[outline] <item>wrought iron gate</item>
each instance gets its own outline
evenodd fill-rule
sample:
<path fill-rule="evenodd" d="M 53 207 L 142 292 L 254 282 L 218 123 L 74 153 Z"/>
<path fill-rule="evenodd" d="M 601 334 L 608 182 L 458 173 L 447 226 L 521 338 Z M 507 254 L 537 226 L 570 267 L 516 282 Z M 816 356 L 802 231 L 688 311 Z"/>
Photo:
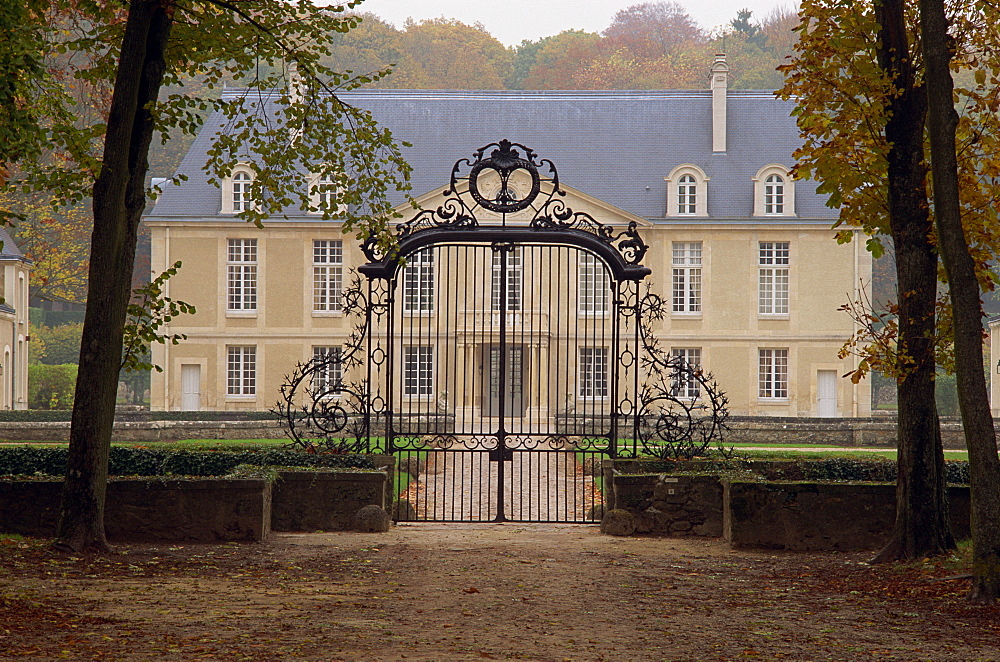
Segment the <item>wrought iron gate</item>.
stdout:
<path fill-rule="evenodd" d="M 660 313 L 658 297 L 639 293 L 649 270 L 640 264 L 647 249 L 633 223 L 617 230 L 567 206 L 555 166 L 526 147 L 506 140 L 486 146 L 456 163 L 443 203 L 396 227 L 398 243 L 385 253 L 373 239 L 362 246 L 369 260 L 345 295 L 345 308 L 364 317 L 342 355 L 320 358 L 298 370 L 285 395 L 287 416 L 294 438 L 296 425 L 341 441 L 340 449 L 394 453 L 399 463 L 396 520 L 570 522 L 600 520 L 604 459 L 637 454 L 678 433 L 697 434 L 693 407 L 676 397 L 678 386 L 703 377 L 691 371 L 679 378 L 684 366 L 657 357 L 648 322 Z M 296 409 L 294 392 L 304 383 L 311 402 Z M 658 379 L 649 381 L 649 367 L 657 365 Z"/>

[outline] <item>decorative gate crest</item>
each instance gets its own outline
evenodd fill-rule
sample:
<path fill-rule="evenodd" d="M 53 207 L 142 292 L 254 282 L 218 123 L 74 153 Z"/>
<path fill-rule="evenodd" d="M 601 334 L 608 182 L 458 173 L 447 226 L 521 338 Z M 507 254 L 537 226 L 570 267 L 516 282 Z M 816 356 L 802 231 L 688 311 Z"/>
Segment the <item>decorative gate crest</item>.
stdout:
<path fill-rule="evenodd" d="M 368 259 L 344 295 L 344 313 L 359 321 L 344 347 L 301 364 L 287 380 L 275 411 L 283 417 L 294 443 L 337 451 L 394 453 L 415 478 L 399 498 L 412 506 L 396 519 L 560 521 L 599 520 L 600 491 L 588 474 L 599 473 L 601 459 L 643 455 L 666 457 L 700 454 L 725 430 L 726 398 L 700 367 L 658 348 L 652 325 L 663 316 L 663 301 L 640 285 L 651 271 L 640 263 L 648 250 L 634 222 L 617 229 L 567 205 L 555 165 L 521 144 L 503 140 L 485 146 L 455 163 L 442 203 L 396 226 L 397 247 L 385 255 L 371 238 L 361 246 Z M 451 476 L 452 489 L 468 479 L 467 490 L 489 492 L 475 504 L 441 500 L 442 475 Z M 539 506 L 541 474 L 560 484 Z M 555 495 L 573 495 L 573 504 L 559 502 Z"/>

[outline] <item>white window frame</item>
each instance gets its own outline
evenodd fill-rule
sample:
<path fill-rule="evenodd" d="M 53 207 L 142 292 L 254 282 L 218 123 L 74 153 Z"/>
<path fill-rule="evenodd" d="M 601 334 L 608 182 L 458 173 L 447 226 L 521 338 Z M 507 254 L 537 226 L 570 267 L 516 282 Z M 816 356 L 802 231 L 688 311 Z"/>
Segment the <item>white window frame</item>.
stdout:
<path fill-rule="evenodd" d="M 253 345 L 238 345 L 236 346 L 227 346 L 227 386 L 226 393 L 228 398 L 256 397 L 257 347 Z"/>
<path fill-rule="evenodd" d="M 699 241 L 672 242 L 671 304 L 672 315 L 700 315 L 702 311 L 702 305 L 703 279 L 702 275 L 703 261 L 703 244 Z"/>
<path fill-rule="evenodd" d="M 753 179 L 754 185 L 754 217 L 795 217 L 795 183 L 790 169 L 780 164 L 769 164 L 760 169 Z M 780 187 L 780 193 L 774 189 L 776 185 Z M 780 201 L 775 199 L 775 195 L 780 195 Z"/>
<path fill-rule="evenodd" d="M 692 164 L 683 164 L 674 168 L 668 176 L 664 178 L 667 188 L 667 200 L 666 217 L 707 217 L 708 183 L 710 179 L 700 167 Z M 690 205 L 692 193 L 694 197 L 694 204 Z"/>
<path fill-rule="evenodd" d="M 608 275 L 606 266 L 602 260 L 595 255 L 581 250 L 578 254 L 578 274 L 577 278 L 578 286 L 578 311 L 580 315 L 596 317 L 607 315 L 610 309 L 611 280 Z"/>
<path fill-rule="evenodd" d="M 435 261 L 433 248 L 425 248 L 407 257 L 402 276 L 402 311 L 407 314 L 433 314 L 435 302 Z"/>
<path fill-rule="evenodd" d="M 259 255 L 257 238 L 228 238 L 226 248 L 227 287 L 226 292 L 226 310 L 229 315 L 255 315 L 258 309 L 258 263 Z"/>
<path fill-rule="evenodd" d="M 318 316 L 333 314 L 338 315 L 342 313 L 343 267 L 343 240 L 314 240 L 312 256 L 313 286 L 312 290 L 313 304 L 313 313 Z"/>
<path fill-rule="evenodd" d="M 506 289 L 507 305 L 505 309 L 508 312 L 517 312 L 522 310 L 523 302 L 523 253 L 520 247 L 515 247 L 506 254 Z M 500 312 L 501 257 L 499 251 L 493 251 L 492 256 L 491 279 L 491 312 Z"/>
<path fill-rule="evenodd" d="M 677 376 L 676 372 L 671 381 L 671 394 L 675 397 L 684 399 L 695 400 L 699 398 L 701 394 L 699 381 Z M 672 358 L 697 371 L 701 371 L 702 363 L 701 348 L 671 348 L 671 354 Z"/>
<path fill-rule="evenodd" d="M 790 280 L 790 242 L 772 241 L 759 241 L 758 246 L 758 315 L 764 317 L 788 317 L 790 308 L 789 302 Z"/>
<path fill-rule="evenodd" d="M 341 387 L 343 383 L 343 368 L 342 364 L 343 348 L 339 346 L 313 346 L 313 360 L 319 360 L 330 355 L 334 356 L 333 361 L 325 365 L 323 369 L 318 369 L 313 372 L 311 386 L 312 392 L 326 398 L 339 398 L 341 394 Z"/>
<path fill-rule="evenodd" d="M 241 163 L 234 166 L 232 172 L 222 181 L 221 194 L 222 199 L 220 213 L 225 214 L 237 214 L 255 206 L 251 193 L 256 174 L 249 164 Z"/>
<path fill-rule="evenodd" d="M 758 353 L 758 399 L 765 400 L 780 400 L 785 401 L 789 399 L 789 357 L 787 348 L 759 348 Z"/>
<path fill-rule="evenodd" d="M 341 215 L 346 209 L 346 205 L 340 203 L 331 208 L 330 195 L 336 192 L 338 199 L 343 190 L 342 183 L 337 181 L 332 173 L 314 173 L 309 179 L 310 206 L 309 214 L 324 215 L 335 217 Z"/>
<path fill-rule="evenodd" d="M 581 400 L 594 400 L 608 397 L 609 393 L 610 379 L 609 351 L 607 347 L 579 347 L 578 354 L 578 395 Z"/>
<path fill-rule="evenodd" d="M 404 346 L 402 384 L 402 392 L 404 396 L 420 398 L 432 398 L 434 394 L 434 385 L 435 371 L 433 346 L 427 345 Z"/>

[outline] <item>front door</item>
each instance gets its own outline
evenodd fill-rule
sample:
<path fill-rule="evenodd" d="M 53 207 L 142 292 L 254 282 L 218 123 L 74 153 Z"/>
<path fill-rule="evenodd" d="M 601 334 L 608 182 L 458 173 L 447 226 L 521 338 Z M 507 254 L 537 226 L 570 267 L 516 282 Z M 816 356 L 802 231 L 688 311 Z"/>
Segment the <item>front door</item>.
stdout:
<path fill-rule="evenodd" d="M 197 364 L 182 364 L 181 369 L 182 392 L 181 407 L 182 411 L 200 411 L 201 407 L 200 400 L 200 370 L 201 366 Z"/>
<path fill-rule="evenodd" d="M 821 417 L 837 417 L 836 384 L 836 371 L 820 370 L 817 374 L 817 389 L 818 415 Z"/>
<path fill-rule="evenodd" d="M 523 386 L 525 382 L 523 354 L 523 348 L 517 345 L 505 347 L 505 355 L 503 381 L 501 389 L 501 350 L 499 346 L 488 346 L 489 378 L 486 382 L 487 391 L 484 395 L 484 415 L 491 417 L 501 416 L 500 402 L 503 397 L 503 416 L 507 418 L 521 418 L 524 414 L 524 397 Z"/>

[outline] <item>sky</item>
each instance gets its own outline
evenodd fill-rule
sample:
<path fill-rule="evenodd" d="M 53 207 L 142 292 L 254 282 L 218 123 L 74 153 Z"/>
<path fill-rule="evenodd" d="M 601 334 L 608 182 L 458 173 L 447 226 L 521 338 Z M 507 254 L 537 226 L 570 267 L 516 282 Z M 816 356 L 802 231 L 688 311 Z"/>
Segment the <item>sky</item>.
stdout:
<path fill-rule="evenodd" d="M 617 11 L 645 0 L 365 0 L 356 10 L 373 13 L 400 29 L 408 16 L 416 20 L 444 17 L 457 19 L 467 24 L 482 23 L 493 36 L 506 45 L 516 45 L 525 39 L 534 40 L 570 29 L 580 29 L 598 33 L 607 27 Z M 754 18 L 759 20 L 776 7 L 790 8 L 798 4 L 793 0 L 678 0 L 692 18 L 702 27 L 709 30 L 727 25 L 741 8 L 752 9 Z"/>

